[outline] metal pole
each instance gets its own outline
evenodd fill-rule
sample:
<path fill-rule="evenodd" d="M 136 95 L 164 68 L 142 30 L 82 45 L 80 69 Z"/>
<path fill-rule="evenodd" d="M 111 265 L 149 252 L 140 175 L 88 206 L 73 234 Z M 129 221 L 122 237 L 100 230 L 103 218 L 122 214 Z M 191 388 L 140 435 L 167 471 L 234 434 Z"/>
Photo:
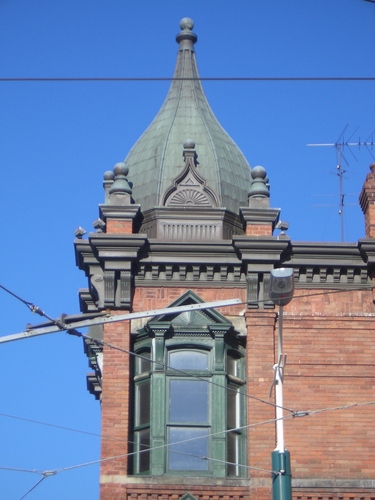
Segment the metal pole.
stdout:
<path fill-rule="evenodd" d="M 275 374 L 275 387 L 276 409 L 276 416 L 277 420 L 276 425 L 277 429 L 277 435 L 276 433 L 277 441 L 276 449 L 281 453 L 285 452 L 284 439 L 284 433 L 283 410 L 283 370 L 284 366 L 283 353 L 282 334 L 283 316 L 283 306 L 280 306 L 279 314 L 278 343 L 278 363 L 274 366 Z"/>
<path fill-rule="evenodd" d="M 283 345 L 282 341 L 283 325 L 283 306 L 280 305 L 279 313 L 278 344 L 278 363 L 274 365 L 274 375 L 276 406 L 276 416 L 277 420 L 276 424 L 277 442 L 275 450 L 272 453 L 272 467 L 273 473 L 272 477 L 273 489 L 273 500 L 292 500 L 291 478 L 290 455 L 286 449 L 285 451 L 284 438 L 283 403 L 283 380 L 285 360 L 285 355 L 283 355 Z"/>

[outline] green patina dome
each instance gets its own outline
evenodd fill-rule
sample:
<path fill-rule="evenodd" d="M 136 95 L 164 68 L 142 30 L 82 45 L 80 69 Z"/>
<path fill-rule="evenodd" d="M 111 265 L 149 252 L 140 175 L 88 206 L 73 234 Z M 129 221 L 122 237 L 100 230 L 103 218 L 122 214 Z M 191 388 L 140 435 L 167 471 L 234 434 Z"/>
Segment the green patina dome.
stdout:
<path fill-rule="evenodd" d="M 185 17 L 180 24 L 182 30 L 176 37 L 179 48 L 174 78 L 163 105 L 153 121 L 133 147 L 124 162 L 129 169 L 129 180 L 133 185 L 133 197 L 136 204 L 140 204 L 143 211 L 163 205 L 163 196 L 184 167 L 183 146 L 188 139 L 194 144 L 198 159 L 198 172 L 205 180 L 208 187 L 215 192 L 219 205 L 237 214 L 239 207 L 248 205 L 248 195 L 251 183 L 250 167 L 242 152 L 218 122 L 206 98 L 199 77 L 193 44 L 197 41 L 197 36 L 192 32 L 193 22 Z"/>

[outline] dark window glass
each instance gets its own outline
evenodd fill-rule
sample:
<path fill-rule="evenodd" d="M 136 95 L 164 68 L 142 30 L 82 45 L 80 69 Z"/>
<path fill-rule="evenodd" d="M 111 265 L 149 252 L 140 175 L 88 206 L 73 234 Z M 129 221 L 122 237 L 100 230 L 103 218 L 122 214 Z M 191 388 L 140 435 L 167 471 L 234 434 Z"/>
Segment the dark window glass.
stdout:
<path fill-rule="evenodd" d="M 183 370 L 194 370 L 199 371 L 208 370 L 208 353 L 202 352 L 185 350 L 183 351 L 175 351 L 170 353 L 169 360 L 169 366 L 176 369 Z"/>
<path fill-rule="evenodd" d="M 151 370 L 150 353 L 151 352 L 142 352 L 136 359 L 136 374 L 138 375 L 140 374 L 149 372 Z"/>
<path fill-rule="evenodd" d="M 138 454 L 137 455 L 137 472 L 140 473 L 149 471 L 150 467 L 150 454 L 149 450 L 150 446 L 150 428 L 145 429 L 141 430 L 136 433 L 137 447 Z"/>
<path fill-rule="evenodd" d="M 147 424 L 150 422 L 150 381 L 149 379 L 145 381 L 136 385 L 136 426 L 139 426 Z"/>
<path fill-rule="evenodd" d="M 238 424 L 237 425 L 238 419 L 238 390 L 232 386 L 228 386 L 227 391 L 227 424 L 228 428 L 236 428 Z"/>
<path fill-rule="evenodd" d="M 193 427 L 171 427 L 169 430 L 169 441 L 170 445 L 168 451 L 169 470 L 178 470 L 185 471 L 189 470 L 204 471 L 208 469 L 208 461 L 201 457 L 208 457 L 208 429 L 197 428 Z"/>
<path fill-rule="evenodd" d="M 239 440 L 240 436 L 233 432 L 227 433 L 227 461 L 231 463 L 227 463 L 227 474 L 230 476 L 235 476 L 239 475 L 238 467 L 239 459 Z"/>
<path fill-rule="evenodd" d="M 204 381 L 188 380 L 172 380 L 170 382 L 169 407 L 169 422 L 194 423 L 207 423 L 209 413 L 208 382 Z"/>

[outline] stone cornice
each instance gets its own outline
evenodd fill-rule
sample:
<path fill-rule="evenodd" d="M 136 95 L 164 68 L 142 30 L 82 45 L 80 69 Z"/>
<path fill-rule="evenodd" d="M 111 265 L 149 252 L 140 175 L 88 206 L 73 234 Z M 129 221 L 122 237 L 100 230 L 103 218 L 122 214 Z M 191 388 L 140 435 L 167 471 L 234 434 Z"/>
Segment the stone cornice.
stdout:
<path fill-rule="evenodd" d="M 292 242 L 290 248 L 288 264 L 297 265 L 317 265 L 334 266 L 363 265 L 363 259 L 358 245 L 355 243 L 303 242 Z"/>
<path fill-rule="evenodd" d="M 140 210 L 140 205 L 125 205 L 127 206 L 119 205 L 100 204 L 99 206 L 100 216 L 105 222 L 107 218 L 120 219 L 125 219 L 136 220 L 142 217 Z"/>
<path fill-rule="evenodd" d="M 360 253 L 364 260 L 368 265 L 372 267 L 375 263 L 375 239 L 371 238 L 366 238 L 364 239 L 360 239 L 358 242 L 358 246 Z"/>
<path fill-rule="evenodd" d="M 271 224 L 273 229 L 274 228 L 279 218 L 280 213 L 281 209 L 265 208 L 241 207 L 239 208 L 241 218 L 245 223 L 262 224 Z"/>
<path fill-rule="evenodd" d="M 89 234 L 89 243 L 99 262 L 104 262 L 104 269 L 121 269 L 121 263 L 129 262 L 137 258 L 138 253 L 141 248 L 147 241 L 147 236 L 143 234 L 118 234 L 96 233 Z"/>
<path fill-rule="evenodd" d="M 75 251 L 76 265 L 82 270 L 86 271 L 89 265 L 93 265 L 98 264 L 98 261 L 94 254 L 91 246 L 89 240 L 79 239 L 74 240 Z"/>
<path fill-rule="evenodd" d="M 289 238 L 284 237 L 282 238 L 270 236 L 235 236 L 233 239 L 233 245 L 240 254 L 243 260 L 246 261 L 266 263 L 277 263 L 281 261 L 282 254 L 287 250 L 290 244 Z"/>

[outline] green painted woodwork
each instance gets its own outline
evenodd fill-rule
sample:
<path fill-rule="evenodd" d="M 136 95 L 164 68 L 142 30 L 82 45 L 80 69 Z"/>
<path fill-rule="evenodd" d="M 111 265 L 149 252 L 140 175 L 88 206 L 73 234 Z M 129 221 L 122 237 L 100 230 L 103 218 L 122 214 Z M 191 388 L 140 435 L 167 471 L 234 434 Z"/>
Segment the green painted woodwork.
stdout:
<path fill-rule="evenodd" d="M 140 351 L 145 358 L 151 351 L 152 360 L 144 359 L 135 361 L 135 403 L 134 429 L 135 453 L 133 461 L 134 474 L 171 475 L 209 475 L 214 477 L 245 476 L 244 469 L 238 466 L 246 461 L 246 434 L 242 427 L 245 421 L 245 395 L 240 393 L 244 388 L 245 359 L 244 350 L 231 324 L 221 315 L 215 311 L 204 311 L 196 323 L 196 315 L 190 315 L 191 323 L 179 320 L 178 315 L 164 315 L 147 323 L 134 340 L 134 353 Z M 149 428 L 150 434 L 149 470 L 145 471 L 139 464 L 147 462 L 146 458 L 140 459 L 139 433 Z M 179 299 L 179 304 L 201 301 L 195 294 L 188 292 Z M 140 395 L 147 397 L 148 392 L 141 387 L 150 382 L 150 401 L 139 402 Z M 236 459 L 236 465 L 226 465 L 229 456 Z M 150 422 L 147 421 L 147 410 L 150 406 Z M 176 441 L 176 446 L 170 446 L 169 439 Z"/>

